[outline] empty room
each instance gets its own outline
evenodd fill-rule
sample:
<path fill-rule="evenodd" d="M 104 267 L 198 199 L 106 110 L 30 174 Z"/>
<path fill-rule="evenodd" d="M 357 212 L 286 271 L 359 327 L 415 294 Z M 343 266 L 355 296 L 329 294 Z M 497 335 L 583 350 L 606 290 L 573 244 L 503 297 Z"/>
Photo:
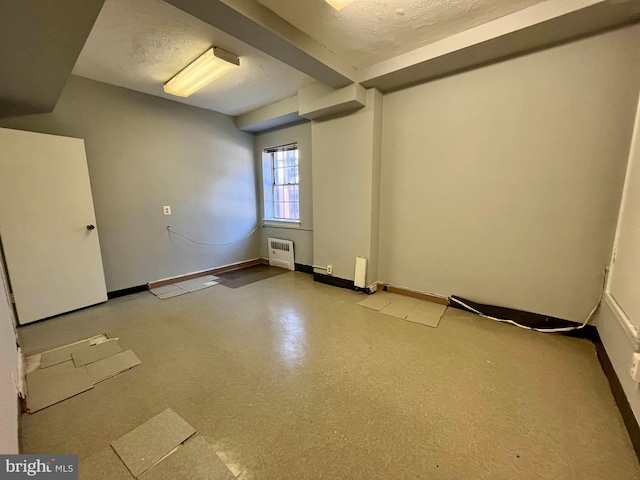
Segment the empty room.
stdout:
<path fill-rule="evenodd" d="M 640 479 L 640 287 L 640 185 L 640 0 L 0 0 L 0 478 L 131 479 L 440 479 L 445 480 Z"/>

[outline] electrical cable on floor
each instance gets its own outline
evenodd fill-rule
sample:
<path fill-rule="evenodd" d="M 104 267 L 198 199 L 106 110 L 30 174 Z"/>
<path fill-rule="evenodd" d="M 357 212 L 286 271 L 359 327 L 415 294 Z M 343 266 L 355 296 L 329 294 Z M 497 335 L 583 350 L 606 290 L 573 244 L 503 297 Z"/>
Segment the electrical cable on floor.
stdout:
<path fill-rule="evenodd" d="M 169 226 L 167 226 L 167 230 L 172 233 L 188 240 L 195 244 L 214 247 L 218 247 L 227 246 L 231 245 L 236 244 L 248 238 L 252 235 L 258 230 L 259 226 L 255 227 L 250 233 L 243 237 L 237 240 L 231 242 L 218 244 L 213 244 L 202 242 L 197 241 L 185 235 L 174 230 Z"/>
<path fill-rule="evenodd" d="M 605 268 L 605 273 L 600 298 L 585 320 L 582 324 L 574 327 L 548 328 L 550 329 L 539 328 L 522 325 L 513 320 L 507 319 L 503 319 L 484 314 L 476 309 L 455 298 L 450 298 L 450 301 L 453 301 L 462 306 L 466 309 L 482 317 L 514 325 L 521 328 L 546 333 L 557 333 L 574 331 L 579 330 L 585 327 L 591 319 L 594 314 L 601 303 L 603 299 L 606 282 L 607 272 Z"/>

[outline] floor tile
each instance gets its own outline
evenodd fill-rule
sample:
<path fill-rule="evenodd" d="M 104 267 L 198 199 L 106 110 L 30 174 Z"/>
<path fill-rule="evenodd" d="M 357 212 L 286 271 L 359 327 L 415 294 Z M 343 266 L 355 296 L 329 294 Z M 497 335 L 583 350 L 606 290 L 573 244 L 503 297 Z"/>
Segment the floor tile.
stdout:
<path fill-rule="evenodd" d="M 157 296 L 165 294 L 174 291 L 179 290 L 179 288 L 173 284 L 169 284 L 171 285 L 167 285 L 155 288 L 149 290 L 149 292 Z"/>
<path fill-rule="evenodd" d="M 42 353 L 41 357 L 40 366 L 43 369 L 71 360 L 71 352 L 90 346 L 90 340 L 88 339 L 81 342 Z"/>
<path fill-rule="evenodd" d="M 232 480 L 236 478 L 215 453 L 212 448 L 201 435 L 196 434 L 188 440 L 175 451 L 140 475 L 138 480 L 175 480 L 179 479 L 200 480 Z"/>
<path fill-rule="evenodd" d="M 137 477 L 169 453 L 180 444 L 195 433 L 195 429 L 171 409 L 167 409 L 120 438 L 112 442 L 111 445 L 133 475 Z"/>
<path fill-rule="evenodd" d="M 379 310 L 380 313 L 402 319 L 406 319 L 407 316 L 412 309 L 416 307 L 420 300 L 410 297 L 403 296 L 399 295 L 393 295 L 390 304 Z"/>
<path fill-rule="evenodd" d="M 406 318 L 407 321 L 433 327 L 437 327 L 448 306 L 426 301 L 420 301 L 408 314 Z"/>
<path fill-rule="evenodd" d="M 363 300 L 358 303 L 358 305 L 374 310 L 379 311 L 391 303 L 391 301 L 388 296 L 381 292 L 366 296 L 368 297 Z"/>
<path fill-rule="evenodd" d="M 158 295 L 158 298 L 163 299 L 167 299 L 187 294 L 189 292 L 185 290 L 176 287 L 176 290 L 174 290 Z"/>
<path fill-rule="evenodd" d="M 108 446 L 79 462 L 79 478 L 85 480 L 131 480 L 135 479 L 113 449 L 112 447 Z"/>
<path fill-rule="evenodd" d="M 127 350 L 89 364 L 84 367 L 87 371 L 92 382 L 95 384 L 107 379 L 141 364 L 141 362 L 132 350 Z"/>
<path fill-rule="evenodd" d="M 219 277 L 214 275 L 206 275 L 202 277 L 198 277 L 198 279 L 204 282 L 215 281 L 219 280 Z"/>
<path fill-rule="evenodd" d="M 204 283 L 212 280 L 202 280 L 202 277 L 193 279 L 173 284 L 176 286 L 188 292 L 193 292 L 204 289 L 209 287 Z"/>
<path fill-rule="evenodd" d="M 111 339 L 96 345 L 90 345 L 71 352 L 72 359 L 76 368 L 98 361 L 123 351 L 122 347 L 119 344 L 116 339 Z"/>
<path fill-rule="evenodd" d="M 71 360 L 43 369 L 39 369 L 26 375 L 28 393 L 27 396 L 27 404 L 31 414 L 37 411 L 93 388 L 93 383 L 87 372 L 85 367 L 76 368 Z"/>
<path fill-rule="evenodd" d="M 98 385 L 93 389 L 21 419 L 21 453 L 61 452 L 78 454 L 81 461 L 168 407 L 185 417 L 237 476 L 264 480 L 313 479 L 539 480 L 544 479 L 640 480 L 640 465 L 591 341 L 530 331 L 450 308 L 435 329 L 389 318 L 357 305 L 364 295 L 312 281 L 314 276 L 300 272 L 288 272 L 244 288 L 232 289 L 217 287 L 170 302 L 163 302 L 144 292 L 110 300 L 104 304 L 17 328 L 22 348 L 31 354 L 103 331 L 126 342 L 145 363 Z"/>

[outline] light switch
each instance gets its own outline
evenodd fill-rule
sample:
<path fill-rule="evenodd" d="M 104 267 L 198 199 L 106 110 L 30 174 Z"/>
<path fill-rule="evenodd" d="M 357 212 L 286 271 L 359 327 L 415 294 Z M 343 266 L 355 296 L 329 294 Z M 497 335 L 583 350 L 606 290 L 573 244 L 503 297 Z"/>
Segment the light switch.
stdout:
<path fill-rule="evenodd" d="M 163 209 L 164 215 L 171 215 L 171 207 L 169 206 L 164 206 Z"/>

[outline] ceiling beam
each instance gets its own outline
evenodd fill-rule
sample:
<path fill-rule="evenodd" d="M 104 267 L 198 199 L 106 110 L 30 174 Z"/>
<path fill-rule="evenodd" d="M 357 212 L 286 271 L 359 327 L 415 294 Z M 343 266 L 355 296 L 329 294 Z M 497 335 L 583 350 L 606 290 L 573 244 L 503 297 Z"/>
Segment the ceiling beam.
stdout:
<path fill-rule="evenodd" d="M 468 30 L 372 66 L 362 70 L 357 81 L 367 88 L 376 88 L 384 92 L 398 89 L 513 56 L 568 41 L 640 19 L 640 3 L 636 0 L 549 0 Z"/>
<path fill-rule="evenodd" d="M 68 0 L 62 2 L 35 0 L 0 0 L 0 75 L 0 118 L 38 113 L 47 113 L 53 110 L 105 0 Z"/>
<path fill-rule="evenodd" d="M 253 132 L 258 132 L 306 120 L 298 115 L 298 95 L 273 103 L 234 117 L 234 122 L 237 128 L 244 131 Z"/>
<path fill-rule="evenodd" d="M 352 83 L 358 76 L 357 70 L 325 47 L 254 0 L 166 0 L 172 5 L 262 51 L 298 70 L 334 88 L 342 87 Z"/>

